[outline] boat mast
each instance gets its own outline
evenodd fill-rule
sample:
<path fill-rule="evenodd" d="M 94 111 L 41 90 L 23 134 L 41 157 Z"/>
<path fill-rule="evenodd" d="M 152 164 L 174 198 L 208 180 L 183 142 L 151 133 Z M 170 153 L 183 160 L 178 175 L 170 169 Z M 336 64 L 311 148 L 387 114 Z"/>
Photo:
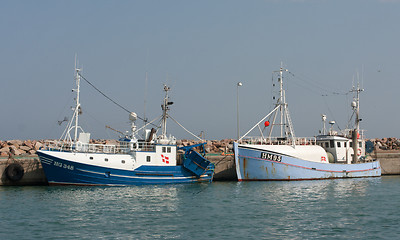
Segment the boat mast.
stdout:
<path fill-rule="evenodd" d="M 284 98 L 283 83 L 283 67 L 281 62 L 281 67 L 279 73 L 279 77 L 278 81 L 280 82 L 280 88 L 279 92 L 280 96 L 279 100 L 280 110 L 280 136 L 283 137 L 284 129 L 283 119 L 284 107 L 284 101 L 283 96 Z"/>
<path fill-rule="evenodd" d="M 173 104 L 173 102 L 169 102 L 168 99 L 169 99 L 168 95 L 168 91 L 170 91 L 170 87 L 169 87 L 166 85 L 164 85 L 165 97 L 162 105 L 161 106 L 163 111 L 162 120 L 162 136 L 165 140 L 167 132 L 167 128 L 166 123 L 167 123 L 168 113 L 169 107 L 168 106 Z"/>
<path fill-rule="evenodd" d="M 288 108 L 288 104 L 286 102 L 285 91 L 283 85 L 283 78 L 284 72 L 288 72 L 288 69 L 283 68 L 283 63 L 281 63 L 281 66 L 279 71 L 275 71 L 273 72 L 278 73 L 279 91 L 279 98 L 276 104 L 277 108 L 279 105 L 280 119 L 280 137 L 282 138 L 286 137 L 284 138 L 292 137 L 292 143 L 294 146 L 294 132 L 289 112 Z M 270 134 L 271 136 L 272 131 L 272 127 L 271 126 Z M 273 123 L 275 120 L 276 115 L 275 114 Z"/>
<path fill-rule="evenodd" d="M 364 89 L 361 89 L 360 86 L 359 82 L 357 83 L 357 87 L 356 89 L 353 85 L 353 89 L 349 92 L 355 92 L 356 94 L 354 101 L 352 103 L 353 110 L 354 110 L 356 115 L 355 120 L 355 125 L 354 129 L 352 133 L 353 151 L 353 163 L 356 163 L 358 159 L 358 146 L 359 126 L 359 122 L 361 121 L 359 117 L 359 98 L 360 92 L 364 91 Z"/>
<path fill-rule="evenodd" d="M 78 128 L 78 119 L 80 108 L 80 76 L 79 72 L 82 70 L 77 67 L 77 61 L 75 57 L 75 77 L 77 88 L 72 90 L 75 91 L 77 95 L 75 99 L 76 101 L 75 111 L 74 113 L 75 117 L 75 121 L 74 138 L 74 142 L 78 141 L 77 140 Z"/>
<path fill-rule="evenodd" d="M 285 98 L 285 91 L 283 85 L 283 73 L 289 71 L 283 68 L 283 64 L 281 62 L 281 66 L 279 71 L 273 71 L 272 79 L 273 83 L 273 87 L 275 87 L 275 79 L 278 74 L 279 90 L 279 98 L 278 98 L 274 109 L 254 126 L 248 132 L 238 139 L 238 141 L 242 140 L 245 137 L 264 120 L 269 117 L 273 114 L 271 127 L 270 128 L 268 137 L 270 141 L 273 133 L 278 136 L 278 132 L 273 130 L 275 125 L 280 125 L 280 136 L 277 140 L 285 144 L 291 143 L 292 146 L 295 147 L 295 136 L 294 131 L 289 112 L 288 105 Z M 275 123 L 276 120 L 280 117 L 280 123 Z M 274 95 L 272 99 L 277 99 Z M 291 141 L 288 141 L 289 136 L 291 139 Z M 278 117 L 278 111 L 280 112 Z M 263 140 L 265 138 L 262 136 Z"/>

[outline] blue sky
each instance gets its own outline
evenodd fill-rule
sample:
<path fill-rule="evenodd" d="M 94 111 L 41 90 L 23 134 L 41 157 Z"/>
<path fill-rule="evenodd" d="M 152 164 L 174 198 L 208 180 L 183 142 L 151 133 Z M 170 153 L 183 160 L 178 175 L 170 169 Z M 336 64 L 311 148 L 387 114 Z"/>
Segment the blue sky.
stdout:
<path fill-rule="evenodd" d="M 0 90 L 1 112 L 0 139 L 47 139 L 60 137 L 65 125 L 59 126 L 56 122 L 72 114 L 74 79 L 74 57 L 76 53 L 85 77 L 105 93 L 125 107 L 143 116 L 146 92 L 146 114 L 150 120 L 161 114 L 162 88 L 164 82 L 171 86 L 171 100 L 175 102 L 170 114 L 187 128 L 197 134 L 204 130 L 207 139 L 236 138 L 236 85 L 239 81 L 244 83 L 239 92 L 240 132 L 244 133 L 272 109 L 271 72 L 278 69 L 282 62 L 296 77 L 287 80 L 287 96 L 296 136 L 315 136 L 322 127 L 321 114 L 328 114 L 328 120 L 335 120 L 343 129 L 350 116 L 351 95 L 336 95 L 332 92 L 346 93 L 351 89 L 353 80 L 358 74 L 365 90 L 361 96 L 361 111 L 362 125 L 368 138 L 399 137 L 400 130 L 397 126 L 400 119 L 398 108 L 400 83 L 397 71 L 400 61 L 400 27 L 400 1 L 368 0 L 254 0 L 250 1 L 218 0 L 191 1 L 187 0 L 150 1 L 12 1 L 3 0 L 0 9 L 0 56 L 1 86 Z M 128 114 L 111 103 L 83 82 L 81 88 L 82 108 L 81 125 L 96 138 L 116 138 L 114 132 L 106 129 L 105 124 L 122 131 L 128 130 Z M 170 121 L 169 132 L 179 138 L 192 138 Z M 145 81 L 146 71 L 148 75 L 147 92 Z"/>

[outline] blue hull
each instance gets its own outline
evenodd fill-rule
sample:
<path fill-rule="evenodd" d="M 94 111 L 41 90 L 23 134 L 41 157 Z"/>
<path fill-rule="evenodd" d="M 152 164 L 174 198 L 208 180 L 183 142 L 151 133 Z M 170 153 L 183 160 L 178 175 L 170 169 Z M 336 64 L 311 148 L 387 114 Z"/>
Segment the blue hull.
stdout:
<path fill-rule="evenodd" d="M 234 146 L 236 169 L 239 181 L 252 181 L 275 180 L 306 180 L 319 179 L 342 178 L 365 177 L 376 177 L 381 176 L 381 169 L 379 161 L 370 162 L 355 164 L 337 164 L 313 162 L 300 159 L 280 153 L 274 152 L 270 152 L 252 147 L 246 147 L 246 145 L 239 145 L 235 141 Z M 276 161 L 266 159 L 261 157 L 265 153 L 270 154 L 275 156 Z"/>
<path fill-rule="evenodd" d="M 213 165 L 207 169 L 205 173 L 199 177 L 196 176 L 182 166 L 142 166 L 134 170 L 125 170 L 108 168 L 74 162 L 62 159 L 46 154 L 44 150 L 38 153 L 44 171 L 49 184 L 54 185 L 104 185 L 119 186 L 132 185 L 155 184 L 174 184 L 187 183 L 212 182 L 214 171 Z"/>

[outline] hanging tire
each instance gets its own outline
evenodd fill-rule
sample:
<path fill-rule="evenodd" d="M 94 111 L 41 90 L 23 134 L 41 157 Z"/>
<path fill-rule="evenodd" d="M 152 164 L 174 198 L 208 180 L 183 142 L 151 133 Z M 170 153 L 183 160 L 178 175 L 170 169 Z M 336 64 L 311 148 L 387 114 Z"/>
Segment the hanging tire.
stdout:
<path fill-rule="evenodd" d="M 5 174 L 8 180 L 15 182 L 21 180 L 24 174 L 24 169 L 20 164 L 16 163 L 11 163 L 5 170 Z"/>

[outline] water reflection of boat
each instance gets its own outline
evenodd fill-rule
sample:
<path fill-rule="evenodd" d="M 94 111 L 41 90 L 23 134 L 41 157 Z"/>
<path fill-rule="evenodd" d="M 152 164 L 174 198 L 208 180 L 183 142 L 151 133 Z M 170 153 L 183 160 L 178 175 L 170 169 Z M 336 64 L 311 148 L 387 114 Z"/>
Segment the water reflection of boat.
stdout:
<path fill-rule="evenodd" d="M 68 124 L 61 140 L 50 143 L 44 148 L 37 151 L 49 184 L 90 185 L 127 185 L 150 184 L 164 184 L 212 182 L 215 166 L 192 148 L 201 146 L 206 143 L 183 147 L 184 152 L 181 159 L 177 157 L 179 149 L 176 144 L 176 139 L 172 136 L 167 136 L 166 126 L 169 107 L 173 104 L 169 100 L 168 92 L 171 88 L 164 86 L 165 95 L 162 106 L 163 114 L 158 119 L 161 123 L 161 134 L 157 137 L 155 128 L 145 130 L 145 139 L 137 139 L 138 131 L 135 124 L 137 117 L 135 113 L 131 112 L 129 118 L 131 125 L 131 134 L 119 140 L 118 144 L 114 145 L 93 144 L 89 142 L 91 133 L 85 133 L 78 124 L 78 117 L 81 111 L 81 106 L 79 100 L 81 71 L 76 67 L 75 75 L 77 86 L 74 90 L 77 94 L 73 117 Z M 70 135 L 73 130 L 74 138 Z M 149 123 L 142 128 L 146 127 Z"/>
<path fill-rule="evenodd" d="M 294 132 L 293 127 L 285 97 L 285 91 L 283 87 L 283 83 L 284 73 L 288 71 L 281 67 L 279 71 L 276 71 L 277 78 L 274 82 L 279 88 L 277 102 L 274 109 L 252 128 L 234 144 L 235 159 L 237 176 L 239 181 L 265 180 L 297 180 L 316 179 L 362 177 L 373 177 L 382 175 L 379 161 L 375 160 L 369 160 L 365 158 L 365 142 L 362 135 L 359 130 L 359 94 L 362 90 L 358 87 L 352 89 L 356 94 L 355 100 L 352 104 L 353 109 L 356 117 L 354 129 L 345 131 L 342 135 L 333 133 L 320 135 L 315 138 L 296 138 Z M 260 130 L 261 136 L 252 138 L 246 136 L 257 127 Z M 265 121 L 263 128 L 269 127 L 269 135 L 265 137 L 262 131 L 260 125 L 268 118 L 273 121 Z M 280 133 L 278 137 L 273 137 L 272 133 L 274 126 L 278 126 Z"/>

